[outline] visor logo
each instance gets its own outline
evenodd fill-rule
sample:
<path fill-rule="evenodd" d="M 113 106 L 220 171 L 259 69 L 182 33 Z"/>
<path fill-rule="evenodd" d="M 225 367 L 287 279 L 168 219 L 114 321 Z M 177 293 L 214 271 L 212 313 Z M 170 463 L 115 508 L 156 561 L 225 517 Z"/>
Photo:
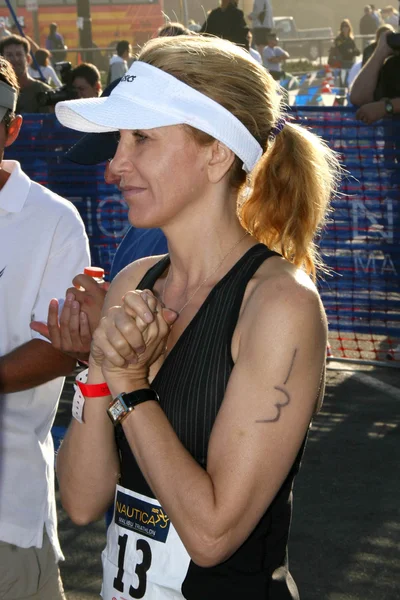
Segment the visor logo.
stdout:
<path fill-rule="evenodd" d="M 136 77 L 137 76 L 131 75 L 125 75 L 121 78 L 121 82 L 133 82 Z"/>

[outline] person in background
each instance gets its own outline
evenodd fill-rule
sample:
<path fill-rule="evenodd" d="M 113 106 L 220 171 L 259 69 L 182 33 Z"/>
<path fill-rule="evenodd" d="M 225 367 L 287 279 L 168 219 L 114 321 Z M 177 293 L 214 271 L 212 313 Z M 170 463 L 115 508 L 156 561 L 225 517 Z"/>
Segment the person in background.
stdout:
<path fill-rule="evenodd" d="M 214 9 L 208 14 L 206 19 L 201 28 L 199 33 L 216 36 L 230 41 L 236 44 L 246 47 L 247 40 L 246 38 L 248 30 L 243 11 L 238 8 L 237 4 L 237 0 L 220 0 L 220 6 Z"/>
<path fill-rule="evenodd" d="M 388 31 L 381 34 L 376 47 L 371 57 L 363 67 L 353 84 L 350 95 L 350 99 L 353 104 L 360 107 L 355 116 L 369 125 L 385 117 L 390 117 L 400 113 L 400 58 L 387 43 L 387 37 L 392 32 Z"/>
<path fill-rule="evenodd" d="M 26 27 L 23 23 L 18 23 L 18 25 L 14 22 L 13 22 L 10 29 L 11 29 L 11 34 L 13 35 L 17 35 L 25 38 L 29 43 L 30 47 L 30 51 L 34 53 L 39 49 L 39 45 L 32 39 L 32 37 L 26 34 Z M 22 30 L 22 34 L 20 30 L 20 28 Z"/>
<path fill-rule="evenodd" d="M 101 76 L 99 71 L 96 66 L 90 63 L 82 63 L 73 69 L 70 76 L 72 84 L 78 98 L 95 98 L 100 96 L 102 91 L 101 84 Z"/>
<path fill-rule="evenodd" d="M 279 39 L 275 33 L 269 33 L 267 37 L 267 46 L 264 48 L 262 56 L 262 62 L 265 68 L 267 69 L 274 79 L 278 81 L 284 77 L 284 71 L 282 68 L 283 63 L 290 58 L 289 53 L 278 46 Z"/>
<path fill-rule="evenodd" d="M 248 30 L 247 37 L 247 48 L 250 54 L 254 60 L 260 64 L 262 64 L 262 58 L 260 54 L 257 50 L 252 47 L 253 40 L 253 36 L 251 30 Z"/>
<path fill-rule="evenodd" d="M 11 31 L 9 31 L 6 27 L 6 23 L 4 17 L 0 17 L 0 40 L 11 35 Z"/>
<path fill-rule="evenodd" d="M 360 20 L 359 27 L 360 35 L 373 37 L 378 29 L 378 25 L 375 17 L 374 16 L 370 5 L 366 5 L 364 8 L 364 15 Z M 369 44 L 369 41 L 366 37 L 363 41 L 363 49 Z"/>
<path fill-rule="evenodd" d="M 372 16 L 374 17 L 374 18 L 378 27 L 379 27 L 383 24 L 383 20 L 379 9 L 376 8 L 374 4 L 370 4 Z"/>
<path fill-rule="evenodd" d="M 252 22 L 252 31 L 254 39 L 254 44 L 262 57 L 264 47 L 268 44 L 268 34 L 271 33 L 274 27 L 273 13 L 271 0 L 254 0 L 253 8 L 252 12 L 248 15 L 248 19 Z"/>
<path fill-rule="evenodd" d="M 335 40 L 334 44 L 336 60 L 338 61 L 339 68 L 344 69 L 351 69 L 357 56 L 361 54 L 355 43 L 353 30 L 350 22 L 348 19 L 344 19 L 341 23 L 339 33 Z"/>
<path fill-rule="evenodd" d="M 54 482 L 54 449 L 51 432 L 65 376 L 75 369 L 76 360 L 57 350 L 44 338 L 30 329 L 31 319 L 45 321 L 50 299 L 63 297 L 74 276 L 90 263 L 87 237 L 82 220 L 72 204 L 30 179 L 22 170 L 18 162 L 4 159 L 4 152 L 17 139 L 23 119 L 16 113 L 18 82 L 11 64 L 0 56 L 0 334 L 0 402 L 1 422 L 0 445 L 0 597 L 4 600 L 65 600 L 57 562 L 63 558 L 57 534 L 57 519 Z"/>
<path fill-rule="evenodd" d="M 116 48 L 116 54 L 111 57 L 109 65 L 109 71 L 108 75 L 107 84 L 108 85 L 117 79 L 119 79 L 127 72 L 128 68 L 128 62 L 131 57 L 132 51 L 132 47 L 129 41 L 125 40 L 122 40 L 117 43 Z"/>
<path fill-rule="evenodd" d="M 251 589 L 251 598 L 299 598 L 288 564 L 287 553 L 293 480 L 299 466 L 310 422 L 322 403 L 325 370 L 326 318 L 312 278 L 317 262 L 313 238 L 323 223 L 339 166 L 332 152 L 311 132 L 283 119 L 276 81 L 241 48 L 216 37 L 156 38 L 146 44 L 128 72 L 138 85 L 123 80 L 100 106 L 99 101 L 58 103 L 57 116 L 64 125 L 91 123 L 95 132 L 103 126 L 103 109 L 114 118 L 108 125 L 120 131 L 122 137 L 110 168 L 129 206 L 129 218 L 136 227 L 161 227 L 168 238 L 169 255 L 135 262 L 118 275 L 107 294 L 102 323 L 94 336 L 86 390 L 105 380 L 112 395 L 85 399 L 82 424 L 74 419 L 58 454 L 58 473 L 62 500 L 70 516 L 81 524 L 99 518 L 115 496 L 116 508 L 104 554 L 103 598 L 107 600 L 127 592 L 145 598 L 247 598 Z M 115 398 L 124 391 L 129 393 L 143 401 L 127 415 L 116 407 Z M 140 521 L 144 511 L 158 524 L 154 533 Z M 110 343 L 110 367 L 102 361 L 105 340 Z M 128 338 L 122 338 L 111 321 L 113 314 Z M 115 345 L 119 345 L 124 367 L 116 365 Z M 108 416 L 121 420 L 115 431 L 105 410 L 112 403 Z M 78 313 L 79 328 L 88 325 Z M 115 111 L 115 98 L 125 104 Z M 131 343 L 141 357 L 130 354 Z M 128 506 L 134 520 L 126 518 Z M 148 380 L 152 362 L 152 385 Z"/>
<path fill-rule="evenodd" d="M 382 16 L 385 23 L 386 24 L 390 25 L 396 30 L 398 29 L 399 25 L 399 14 L 397 10 L 395 10 L 393 6 L 390 5 L 382 9 Z"/>
<path fill-rule="evenodd" d="M 368 45 L 364 50 L 362 60 L 362 66 L 364 66 L 367 62 L 374 52 L 378 44 L 381 35 L 386 32 L 394 32 L 394 28 L 391 25 L 385 24 L 379 27 L 376 33 L 375 41 Z"/>
<path fill-rule="evenodd" d="M 49 27 L 49 33 L 46 39 L 45 46 L 51 53 L 53 57 L 55 62 L 62 61 L 66 60 L 66 54 L 67 46 L 65 45 L 63 36 L 58 32 L 58 27 L 57 23 L 52 22 Z"/>
<path fill-rule="evenodd" d="M 40 68 L 40 72 L 34 68 L 33 62 L 28 68 L 29 76 L 35 79 L 41 79 L 41 76 L 43 76 L 47 84 L 52 85 L 56 87 L 61 87 L 62 83 L 54 69 L 50 64 L 50 60 L 51 54 L 47 49 L 39 48 L 35 53 L 35 57 L 37 64 Z"/>
<path fill-rule="evenodd" d="M 18 113 L 44 113 L 49 112 L 49 107 L 41 105 L 40 98 L 40 94 L 51 90 L 50 86 L 43 82 L 35 79 L 30 76 L 28 70 L 32 60 L 31 58 L 29 42 L 24 38 L 20 36 L 12 35 L 0 41 L 0 55 L 4 56 L 11 64 L 16 74 L 20 90 L 16 109 Z"/>

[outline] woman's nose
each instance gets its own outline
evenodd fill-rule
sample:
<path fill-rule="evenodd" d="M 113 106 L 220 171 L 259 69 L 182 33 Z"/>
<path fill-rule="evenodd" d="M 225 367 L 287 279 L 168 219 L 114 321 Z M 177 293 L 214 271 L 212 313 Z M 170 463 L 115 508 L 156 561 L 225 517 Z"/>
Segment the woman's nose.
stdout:
<path fill-rule="evenodd" d="M 129 137 L 123 135 L 122 131 L 118 144 L 117 149 L 113 158 L 110 162 L 108 166 L 108 178 L 112 180 L 113 184 L 117 180 L 119 184 L 119 182 L 123 175 L 131 170 L 131 163 L 129 159 L 130 153 L 130 148 L 128 143 Z"/>
<path fill-rule="evenodd" d="M 109 184 L 118 185 L 120 181 L 121 177 L 121 176 L 113 172 L 112 165 L 112 160 L 111 160 L 107 162 L 104 173 L 104 179 L 107 184 Z"/>

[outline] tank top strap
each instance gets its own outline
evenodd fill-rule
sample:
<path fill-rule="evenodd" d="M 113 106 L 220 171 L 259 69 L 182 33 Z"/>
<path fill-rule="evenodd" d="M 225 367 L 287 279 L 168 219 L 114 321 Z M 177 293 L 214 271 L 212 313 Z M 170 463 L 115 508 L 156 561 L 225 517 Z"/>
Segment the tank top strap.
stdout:
<path fill-rule="evenodd" d="M 263 262 L 273 256 L 282 256 L 278 253 L 271 250 L 263 244 L 260 243 L 250 248 L 236 264 L 232 271 L 234 285 L 230 286 L 233 291 L 233 296 L 229 303 L 229 319 L 227 327 L 228 339 L 231 340 L 235 328 L 239 317 L 240 309 L 242 305 L 244 295 L 249 282 Z"/>
<path fill-rule="evenodd" d="M 138 289 L 148 289 L 152 290 L 154 285 L 164 272 L 170 263 L 170 259 L 169 255 L 165 255 L 146 272 L 142 278 L 138 285 Z"/>

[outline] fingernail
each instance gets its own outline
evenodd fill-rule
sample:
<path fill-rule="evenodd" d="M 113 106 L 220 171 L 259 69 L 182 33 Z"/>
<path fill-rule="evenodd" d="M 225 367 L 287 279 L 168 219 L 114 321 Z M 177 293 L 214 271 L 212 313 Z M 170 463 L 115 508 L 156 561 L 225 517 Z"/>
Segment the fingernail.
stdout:
<path fill-rule="evenodd" d="M 135 352 L 138 354 L 142 354 L 145 350 L 147 348 L 144 346 L 142 346 L 138 348 L 135 348 Z"/>
<path fill-rule="evenodd" d="M 72 309 L 76 309 L 75 310 L 80 308 L 79 303 L 77 301 L 73 301 L 72 304 Z"/>
<path fill-rule="evenodd" d="M 143 292 L 141 293 L 141 297 L 147 304 L 148 296 L 147 292 Z"/>
<path fill-rule="evenodd" d="M 136 357 L 133 358 L 128 361 L 131 364 L 137 364 L 138 362 L 138 358 Z"/>
<path fill-rule="evenodd" d="M 145 312 L 144 314 L 144 318 L 145 322 L 150 323 L 153 321 L 153 314 L 149 312 Z"/>
<path fill-rule="evenodd" d="M 70 293 L 68 293 L 66 297 L 66 300 L 69 301 L 73 301 L 75 298 L 74 294 Z"/>

